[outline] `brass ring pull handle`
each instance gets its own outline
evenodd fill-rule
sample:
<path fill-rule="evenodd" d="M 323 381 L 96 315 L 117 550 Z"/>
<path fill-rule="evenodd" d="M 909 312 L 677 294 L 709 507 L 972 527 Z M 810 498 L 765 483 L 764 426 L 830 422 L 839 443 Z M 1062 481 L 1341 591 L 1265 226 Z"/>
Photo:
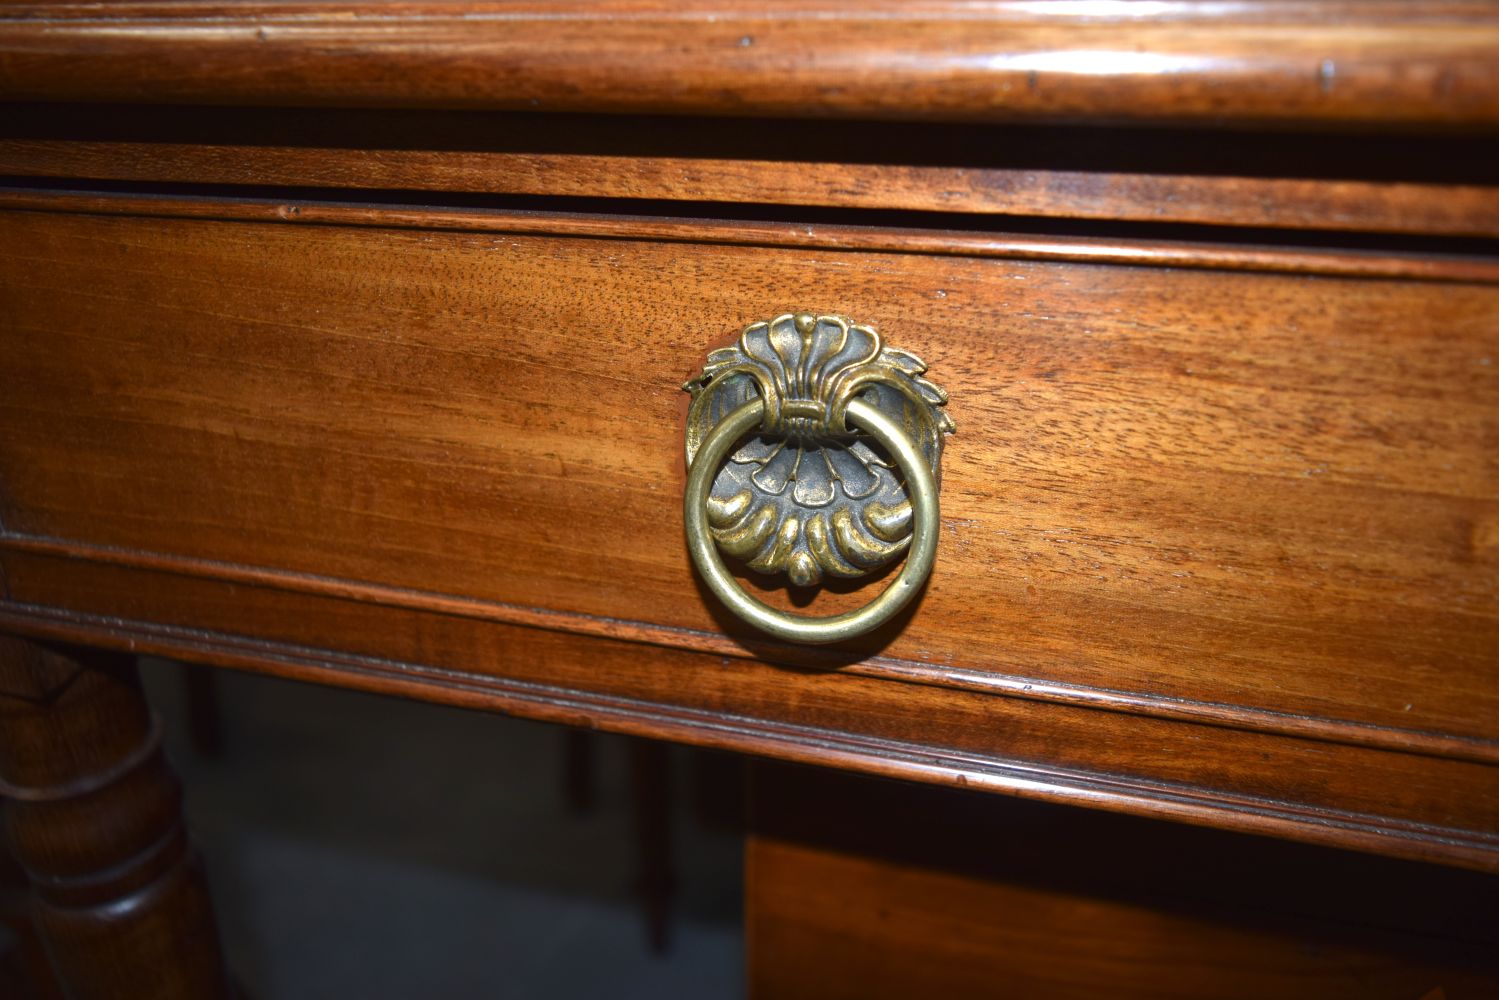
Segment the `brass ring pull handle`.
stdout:
<path fill-rule="evenodd" d="M 802 643 L 831 643 L 865 634 L 890 619 L 916 596 L 934 565 L 939 527 L 938 480 L 943 437 L 953 430 L 943 391 L 922 376 L 926 367 L 911 354 L 882 346 L 877 333 L 840 317 L 796 313 L 746 327 L 736 346 L 712 353 L 702 374 L 683 387 L 693 394 L 687 429 L 688 477 L 684 500 L 684 520 L 689 553 L 711 591 L 737 615 L 771 635 Z M 762 572 L 786 572 L 796 585 L 810 585 L 828 574 L 858 578 L 906 553 L 901 573 L 875 600 L 854 611 L 826 617 L 801 616 L 774 609 L 748 594 L 731 576 L 720 549 Z"/>
<path fill-rule="evenodd" d="M 753 597 L 735 582 L 719 554 L 709 526 L 708 501 L 715 473 L 739 438 L 761 423 L 765 409 L 761 400 L 747 402 L 717 425 L 699 449 L 688 476 L 684 513 L 689 550 L 697 567 L 716 596 L 743 619 L 773 636 L 805 643 L 830 643 L 867 633 L 889 619 L 916 595 L 935 562 L 938 522 L 937 484 L 918 448 L 887 415 L 862 400 L 851 400 L 846 413 L 851 422 L 869 432 L 895 459 L 910 492 L 913 511 L 913 533 L 908 556 L 899 576 L 873 601 L 856 610 L 828 617 L 798 616 L 774 609 Z"/>

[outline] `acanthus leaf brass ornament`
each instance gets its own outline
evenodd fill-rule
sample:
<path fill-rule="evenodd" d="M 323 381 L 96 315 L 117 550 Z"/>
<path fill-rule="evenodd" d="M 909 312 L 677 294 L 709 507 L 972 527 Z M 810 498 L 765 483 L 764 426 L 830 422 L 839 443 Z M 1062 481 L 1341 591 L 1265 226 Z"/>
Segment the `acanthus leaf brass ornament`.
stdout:
<path fill-rule="evenodd" d="M 944 410 L 947 394 L 924 376 L 926 365 L 911 353 L 884 346 L 876 330 L 839 316 L 801 312 L 746 326 L 735 346 L 711 352 L 701 374 L 683 386 L 693 396 L 685 434 L 689 478 L 683 510 L 689 549 L 698 568 L 716 595 L 737 613 L 770 634 L 802 642 L 833 642 L 869 631 L 896 613 L 918 592 L 934 561 L 938 521 L 937 489 L 943 440 L 955 427 Z M 786 573 L 797 586 L 813 585 L 828 575 L 859 578 L 906 554 L 902 573 L 877 599 L 857 611 L 821 618 L 786 614 L 751 597 L 735 582 L 718 554 L 720 550 L 762 573 Z"/>

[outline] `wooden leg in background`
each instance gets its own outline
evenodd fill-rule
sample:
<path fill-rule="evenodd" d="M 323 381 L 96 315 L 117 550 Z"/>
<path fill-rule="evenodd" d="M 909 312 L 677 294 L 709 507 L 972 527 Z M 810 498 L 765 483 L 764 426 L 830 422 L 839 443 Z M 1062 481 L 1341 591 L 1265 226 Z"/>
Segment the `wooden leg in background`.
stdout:
<path fill-rule="evenodd" d="M 0 793 L 6 797 L 6 827 L 12 853 L 30 877 L 35 922 L 67 994 L 79 1000 L 212 1000 L 230 995 L 205 879 L 190 847 L 181 816 L 179 786 L 160 749 L 158 729 L 143 698 L 133 658 L 112 654 L 60 649 L 0 635 Z"/>
<path fill-rule="evenodd" d="M 194 751 L 202 758 L 215 759 L 222 756 L 224 749 L 223 725 L 218 692 L 219 673 L 210 667 L 195 664 L 180 663 L 176 666 L 180 673 L 187 710 L 189 738 Z"/>
<path fill-rule="evenodd" d="M 595 802 L 595 735 L 582 729 L 570 729 L 564 730 L 564 774 L 565 796 L 569 810 L 576 816 L 585 816 L 592 812 Z"/>
<path fill-rule="evenodd" d="M 674 885 L 672 870 L 670 759 L 667 743 L 645 739 L 631 739 L 630 744 L 632 791 L 632 812 L 637 851 L 638 877 L 637 885 L 645 916 L 647 944 L 653 953 L 664 954 L 668 947 L 670 903 Z"/>

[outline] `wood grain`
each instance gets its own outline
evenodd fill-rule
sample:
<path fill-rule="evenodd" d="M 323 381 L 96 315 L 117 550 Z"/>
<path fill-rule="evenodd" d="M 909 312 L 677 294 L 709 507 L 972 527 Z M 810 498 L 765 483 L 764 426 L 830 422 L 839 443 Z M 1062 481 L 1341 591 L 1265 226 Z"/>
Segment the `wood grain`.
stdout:
<path fill-rule="evenodd" d="M 752 636 L 738 636 L 492 601 L 251 566 L 106 547 L 0 531 L 0 548 L 18 555 L 77 560 L 136 571 L 148 579 L 159 574 L 223 582 L 231 585 L 469 618 L 739 658 L 762 657 L 805 669 L 826 670 L 938 687 L 1184 721 L 1486 763 L 1499 763 L 1499 748 L 1491 741 L 1435 732 L 1370 725 L 1354 721 L 1274 712 L 1250 707 L 1052 681 L 1030 676 L 938 666 L 881 654 L 850 661 L 844 652 L 817 647 L 795 647 Z"/>
<path fill-rule="evenodd" d="M 747 849 L 746 906 L 750 996 L 779 998 L 988 997 L 1079 998 L 1337 998 L 1488 997 L 1499 989 L 1499 929 L 1492 916 L 1493 881 L 1217 834 L 998 800 L 986 800 L 802 769 L 760 766 L 752 783 L 755 832 Z"/>
<path fill-rule="evenodd" d="M 0 173 L 184 185 L 223 184 L 329 189 L 330 200 L 370 200 L 372 189 L 415 197 L 422 191 L 631 200 L 610 210 L 644 213 L 704 210 L 680 202 L 744 205 L 761 214 L 776 205 L 1145 222 L 1417 234 L 1493 235 L 1499 227 L 1499 144 L 1482 136 L 1410 136 L 1150 128 L 957 126 L 930 122 L 857 122 L 399 110 L 13 105 L 0 120 Z M 906 216 L 899 224 L 931 226 L 932 222 Z"/>
<path fill-rule="evenodd" d="M 1021 169 L 572 154 L 320 149 L 303 147 L 0 139 L 0 173 L 10 175 L 197 184 L 273 185 L 691 201 L 760 205 L 796 205 L 1303 229 L 1329 229 L 1474 237 L 1499 237 L 1499 188 L 1479 185 L 1449 185 L 1363 181 Z"/>
<path fill-rule="evenodd" d="M 1472 0 L 1117 4 L 1007 0 L 687 0 L 42 1 L 0 7 L 0 355 L 0 631 L 0 796 L 67 994 L 91 999 L 227 995 L 210 904 L 128 655 L 137 652 L 923 784 L 758 763 L 747 889 L 750 985 L 757 996 L 1479 997 L 1499 991 L 1499 362 L 1499 8 Z M 796 649 L 754 635 L 715 604 L 692 573 L 681 539 L 683 380 L 749 321 L 800 308 L 849 314 L 930 361 L 960 428 L 945 459 L 939 568 L 917 604 L 883 631 L 841 649 Z M 822 612 L 861 604 L 883 580 L 800 594 L 746 579 L 769 602 Z"/>
<path fill-rule="evenodd" d="M 771 658 L 729 658 L 643 644 L 281 592 L 212 580 L 118 570 L 83 561 L 16 559 L 17 599 L 0 608 L 0 625 L 18 632 L 407 697 L 967 789 L 1064 802 L 1491 871 L 1499 870 L 1493 766 L 1266 734 L 1249 727 L 1200 724 L 902 683 L 831 669 L 791 669 Z"/>
<path fill-rule="evenodd" d="M 679 540 L 680 389 L 708 347 L 757 317 L 802 303 L 867 319 L 932 362 L 960 426 L 944 475 L 944 542 L 926 598 L 903 630 L 856 648 L 920 662 L 1491 740 L 1498 736 L 1492 677 L 1495 637 L 1495 457 L 1495 288 L 889 255 L 848 255 L 646 242 L 14 214 L 5 219 L 6 351 L 1 450 L 7 530 L 705 631 L 724 628 L 699 595 Z M 595 559 L 632 584 L 616 588 Z"/>
<path fill-rule="evenodd" d="M 0 92 L 12 99 L 295 105 L 473 107 L 527 110 L 908 118 L 1317 123 L 1423 126 L 1492 126 L 1499 118 L 1499 19 L 1489 4 L 1348 2 L 1211 4 L 1137 8 L 1121 5 L 823 0 L 812 6 L 787 0 L 759 4 L 751 11 L 724 1 L 552 3 L 119 3 L 104 13 L 93 3 L 8 4 L 0 18 Z"/>
<path fill-rule="evenodd" d="M 616 213 L 450 208 L 330 203 L 307 199 L 149 195 L 0 187 L 0 206 L 31 211 L 386 227 L 486 233 L 559 235 L 757 247 L 793 247 L 1008 259 L 1118 264 L 1165 265 L 1183 268 L 1459 282 L 1499 282 L 1499 262 L 1488 254 L 1334 248 L 1113 237 L 1042 235 L 850 224 L 812 224 L 649 216 Z"/>
<path fill-rule="evenodd" d="M 483 232 L 484 213 L 469 213 L 464 231 L 303 224 L 268 204 L 254 209 L 298 224 L 14 211 L 3 216 L 4 347 L 18 363 L 0 372 L 3 564 L 16 621 L 136 643 L 156 624 L 190 630 L 171 640 L 177 654 L 221 659 L 240 635 L 273 643 L 240 665 L 282 670 L 290 648 L 304 677 L 345 653 L 400 665 L 347 671 L 338 681 L 439 698 L 444 670 L 521 687 L 483 696 L 537 716 L 711 742 L 733 716 L 733 746 L 1040 795 L 1068 795 L 1125 808 L 1486 866 L 1494 856 L 1494 722 L 1495 580 L 1486 524 L 1495 517 L 1494 286 L 717 244 L 646 239 L 641 223 L 616 220 L 615 239 L 539 234 L 576 221 L 529 216 L 534 233 Z M 944 540 L 933 584 L 909 620 L 821 665 L 747 635 L 699 594 L 680 543 L 680 384 L 708 349 L 760 314 L 804 304 L 863 317 L 932 361 L 960 424 L 944 477 Z M 501 652 L 499 636 L 549 636 L 533 657 Z M 235 207 L 196 202 L 206 216 Z"/>

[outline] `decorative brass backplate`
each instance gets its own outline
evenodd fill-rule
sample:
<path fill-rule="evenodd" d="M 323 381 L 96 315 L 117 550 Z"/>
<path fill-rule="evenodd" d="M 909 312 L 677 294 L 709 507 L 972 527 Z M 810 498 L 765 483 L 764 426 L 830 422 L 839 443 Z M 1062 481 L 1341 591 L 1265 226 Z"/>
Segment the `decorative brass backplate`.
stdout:
<path fill-rule="evenodd" d="M 947 393 L 923 376 L 927 366 L 911 353 L 883 346 L 877 331 L 835 315 L 816 316 L 803 311 L 747 326 L 734 346 L 711 352 L 701 374 L 683 386 L 693 396 L 685 434 L 689 468 L 702 442 L 726 416 L 752 400 L 761 400 L 764 412 L 758 433 L 746 439 L 717 473 L 707 501 L 708 525 L 719 549 L 764 573 L 786 572 L 795 585 L 817 584 L 825 574 L 856 578 L 900 557 L 912 540 L 912 506 L 902 473 L 886 451 L 866 433 L 851 429 L 846 422 L 848 406 L 856 398 L 874 406 L 901 427 L 937 478 L 944 436 L 955 428 L 943 409 Z"/>

